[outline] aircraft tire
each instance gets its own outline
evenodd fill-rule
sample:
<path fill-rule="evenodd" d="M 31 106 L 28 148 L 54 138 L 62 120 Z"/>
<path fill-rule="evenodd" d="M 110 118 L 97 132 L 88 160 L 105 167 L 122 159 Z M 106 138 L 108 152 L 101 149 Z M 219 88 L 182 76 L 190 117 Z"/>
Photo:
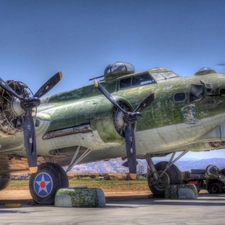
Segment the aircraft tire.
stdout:
<path fill-rule="evenodd" d="M 160 180 L 156 185 L 150 185 L 150 176 L 148 177 L 148 181 L 149 187 L 154 196 L 164 196 L 166 186 L 170 184 L 181 184 L 183 183 L 181 174 L 178 168 L 173 164 L 173 165 L 169 167 Z M 155 167 L 159 174 L 160 175 L 165 169 L 168 163 L 169 162 L 164 161 L 156 164 Z"/>
<path fill-rule="evenodd" d="M 225 176 L 225 168 L 221 170 L 220 169 L 220 173 L 224 176 Z"/>
<path fill-rule="evenodd" d="M 10 174 L 2 174 L 4 175 L 0 175 L 0 190 L 2 190 L 6 188 L 9 184 L 11 179 L 10 176 Z"/>
<path fill-rule="evenodd" d="M 66 173 L 63 169 L 62 167 L 57 164 L 49 162 L 42 164 L 38 166 L 38 171 L 34 174 L 31 175 L 29 183 L 30 192 L 32 197 L 33 197 L 34 201 L 40 204 L 49 205 L 54 204 L 55 196 L 57 190 L 61 188 L 65 188 L 69 186 L 68 182 L 68 178 Z"/>
<path fill-rule="evenodd" d="M 218 194 L 222 192 L 222 188 L 220 184 L 218 183 L 212 183 L 209 188 L 208 191 L 210 194 Z"/>

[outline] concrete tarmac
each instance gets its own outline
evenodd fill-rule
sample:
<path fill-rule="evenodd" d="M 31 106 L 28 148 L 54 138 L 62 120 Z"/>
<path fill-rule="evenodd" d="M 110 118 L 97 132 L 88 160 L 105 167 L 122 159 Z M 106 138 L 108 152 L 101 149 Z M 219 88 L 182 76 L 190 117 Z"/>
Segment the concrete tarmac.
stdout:
<path fill-rule="evenodd" d="M 27 204 L 27 200 L 14 200 L 13 203 L 22 203 L 22 207 L 8 208 L 6 206 L 7 201 L 0 201 L 0 224 L 15 225 L 34 224 L 39 224 L 82 225 L 118 225 L 125 224 L 140 225 L 155 224 L 160 225 L 164 224 L 169 225 L 203 225 L 210 224 L 225 225 L 225 219 L 224 213 L 225 209 L 225 194 L 216 195 L 204 194 L 200 194 L 197 200 L 172 200 L 160 198 L 150 198 L 147 195 L 116 197 L 111 196 L 106 198 L 106 207 L 102 208 L 70 208 L 49 206 L 31 205 Z M 12 203 L 11 199 L 8 203 Z"/>

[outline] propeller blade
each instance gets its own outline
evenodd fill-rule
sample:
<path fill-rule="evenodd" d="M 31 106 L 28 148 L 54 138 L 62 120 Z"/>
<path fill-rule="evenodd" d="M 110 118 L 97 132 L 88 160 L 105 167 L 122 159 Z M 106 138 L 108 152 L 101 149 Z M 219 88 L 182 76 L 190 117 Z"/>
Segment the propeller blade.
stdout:
<path fill-rule="evenodd" d="M 140 112 L 142 111 L 152 103 L 156 98 L 156 93 L 154 92 L 152 93 L 143 100 L 137 107 L 134 111 L 135 112 Z"/>
<path fill-rule="evenodd" d="M 44 83 L 40 88 L 35 94 L 34 97 L 40 98 L 53 88 L 62 78 L 62 72 L 59 72 L 57 73 Z"/>
<path fill-rule="evenodd" d="M 130 176 L 132 179 L 136 179 L 136 171 L 137 173 L 136 166 L 136 162 L 137 164 L 136 157 L 136 152 L 135 135 L 134 126 L 133 126 L 137 120 L 141 119 L 142 115 L 141 116 L 141 111 L 143 110 L 153 102 L 156 97 L 156 93 L 154 92 L 152 93 L 143 100 L 137 107 L 133 112 L 128 112 L 123 109 L 115 100 L 105 88 L 95 79 L 94 80 L 94 84 L 107 99 L 118 109 L 124 113 L 124 121 L 126 122 L 125 129 L 125 137 L 126 149 L 127 159 L 129 170 Z"/>
<path fill-rule="evenodd" d="M 5 81 L 0 78 L 0 87 L 2 88 L 9 93 L 20 100 L 20 105 L 22 109 L 23 109 L 25 113 L 23 117 L 24 144 L 26 151 L 28 162 L 30 172 L 33 173 L 37 172 L 37 158 L 36 143 L 35 128 L 33 119 L 32 114 L 32 108 L 37 107 L 39 106 L 41 102 L 39 98 L 43 96 L 44 95 L 56 85 L 62 78 L 62 72 L 58 72 L 43 84 L 33 97 L 26 98 L 22 97 L 13 90 Z M 15 126 L 17 126 L 22 121 L 16 120 L 15 121 Z"/>
<path fill-rule="evenodd" d="M 98 81 L 99 80 L 94 79 L 94 83 L 95 87 L 99 89 L 106 98 L 117 108 L 123 112 L 123 113 L 128 114 L 128 112 L 127 112 L 121 107 L 120 106 L 110 94 Z"/>
<path fill-rule="evenodd" d="M 6 91 L 13 95 L 15 97 L 21 100 L 24 100 L 22 99 L 24 98 L 19 95 L 12 89 L 11 88 L 1 77 L 0 79 L 0 87 L 1 87 Z"/>
<path fill-rule="evenodd" d="M 35 132 L 34 123 L 32 115 L 31 110 L 27 110 L 25 113 L 23 126 L 24 132 L 24 143 L 26 151 L 28 162 L 30 172 L 33 173 L 37 172 L 37 158 L 36 145 L 36 141 Z"/>
<path fill-rule="evenodd" d="M 132 126 L 132 123 L 128 123 L 130 124 L 126 127 L 125 134 L 126 151 L 128 164 L 130 176 L 132 179 L 136 179 L 136 160 L 136 150 L 135 137 L 134 130 Z"/>
<path fill-rule="evenodd" d="M 128 161 L 125 161 L 122 165 L 122 166 L 127 167 L 128 167 Z M 136 165 L 138 165 L 138 162 L 136 160 Z"/>

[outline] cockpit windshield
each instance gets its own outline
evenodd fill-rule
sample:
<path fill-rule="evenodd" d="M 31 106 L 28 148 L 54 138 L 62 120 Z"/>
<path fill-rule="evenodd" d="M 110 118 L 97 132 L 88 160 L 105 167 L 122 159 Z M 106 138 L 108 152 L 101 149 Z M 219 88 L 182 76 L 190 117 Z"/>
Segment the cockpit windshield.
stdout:
<path fill-rule="evenodd" d="M 161 80 L 165 80 L 178 77 L 179 76 L 171 71 L 162 71 L 158 72 L 158 71 L 156 72 L 150 72 L 150 73 L 155 79 L 155 80 L 159 81 Z"/>

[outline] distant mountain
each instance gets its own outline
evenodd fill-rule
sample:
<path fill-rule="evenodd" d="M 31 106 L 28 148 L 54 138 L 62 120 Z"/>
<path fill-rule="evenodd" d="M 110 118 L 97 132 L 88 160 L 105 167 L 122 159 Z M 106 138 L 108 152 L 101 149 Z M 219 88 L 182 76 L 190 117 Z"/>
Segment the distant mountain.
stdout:
<path fill-rule="evenodd" d="M 107 173 L 128 173 L 128 168 L 121 165 L 127 160 L 123 160 L 120 158 L 114 158 L 116 159 L 111 159 L 107 161 L 101 161 L 90 163 L 78 165 L 74 166 L 71 170 L 71 172 L 88 172 Z M 144 173 L 146 173 L 147 169 L 147 164 L 146 160 L 138 160 L 138 162 L 137 169 Z"/>
<path fill-rule="evenodd" d="M 174 164 L 181 170 L 179 171 L 190 171 L 192 169 L 204 169 L 209 165 L 211 164 L 216 166 L 220 169 L 225 168 L 225 158 L 213 158 L 211 159 L 192 160 L 180 160 Z"/>
<path fill-rule="evenodd" d="M 87 172 L 108 173 L 128 173 L 128 168 L 121 165 L 127 160 L 123 161 L 120 157 L 115 159 L 111 159 L 107 161 L 101 161 L 90 163 L 85 164 L 77 165 L 72 168 L 71 172 L 84 172 L 89 173 Z M 220 169 L 225 168 L 225 158 L 214 158 L 210 159 L 200 159 L 202 160 L 194 159 L 181 159 L 174 164 L 181 170 L 179 171 L 189 171 L 192 169 L 205 169 L 208 165 L 212 164 L 217 166 Z M 141 173 L 146 173 L 147 171 L 147 164 L 146 160 L 142 160 L 138 159 L 137 171 Z M 164 160 L 156 160 L 152 159 L 155 164 L 159 162 Z"/>
<path fill-rule="evenodd" d="M 128 172 L 127 168 L 122 166 L 122 165 L 124 162 L 121 158 L 117 158 L 115 159 L 111 159 L 107 161 L 99 161 L 91 163 L 83 164 L 74 166 L 71 172 L 90 172 L 107 173 L 115 173 L 119 172 L 124 173 Z"/>

